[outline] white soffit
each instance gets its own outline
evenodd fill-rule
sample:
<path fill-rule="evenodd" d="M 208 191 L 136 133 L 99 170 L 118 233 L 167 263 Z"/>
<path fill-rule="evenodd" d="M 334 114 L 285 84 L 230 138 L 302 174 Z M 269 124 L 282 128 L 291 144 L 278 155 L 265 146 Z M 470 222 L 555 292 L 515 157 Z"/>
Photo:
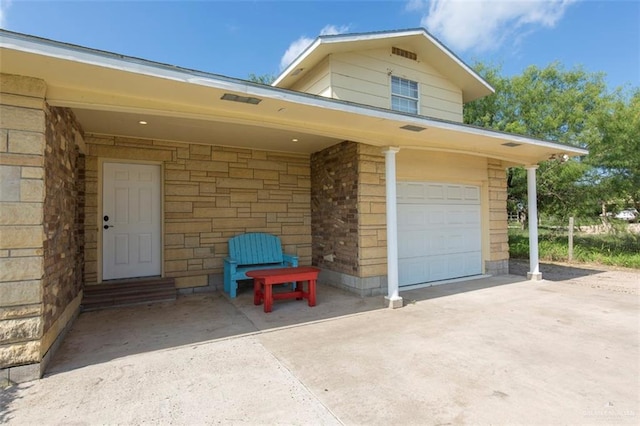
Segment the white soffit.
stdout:
<path fill-rule="evenodd" d="M 586 150 L 521 136 L 426 117 L 404 114 L 385 109 L 340 101 L 212 74 L 180 68 L 0 30 L 0 71 L 12 74 L 25 75 L 41 78 L 47 82 L 47 99 L 54 105 L 76 108 L 89 121 L 97 123 L 96 114 L 110 112 L 180 117 L 193 121 L 186 127 L 207 129 L 211 125 L 197 124 L 193 119 L 269 129 L 272 137 L 295 137 L 296 132 L 302 132 L 316 142 L 304 148 L 288 148 L 285 144 L 276 149 L 295 152 L 314 152 L 334 142 L 349 140 L 381 146 L 392 144 L 411 149 L 431 149 L 498 158 L 520 164 L 542 161 L 553 154 L 586 155 Z M 257 106 L 219 100 L 225 92 L 262 99 Z M 125 136 L 126 128 L 116 129 L 118 120 L 112 120 L 111 133 Z M 407 125 L 425 128 L 425 132 L 411 132 L 400 128 Z M 227 134 L 236 134 L 236 130 L 226 127 Z M 504 143 L 517 144 L 511 148 Z M 259 132 L 246 132 L 258 136 Z"/>

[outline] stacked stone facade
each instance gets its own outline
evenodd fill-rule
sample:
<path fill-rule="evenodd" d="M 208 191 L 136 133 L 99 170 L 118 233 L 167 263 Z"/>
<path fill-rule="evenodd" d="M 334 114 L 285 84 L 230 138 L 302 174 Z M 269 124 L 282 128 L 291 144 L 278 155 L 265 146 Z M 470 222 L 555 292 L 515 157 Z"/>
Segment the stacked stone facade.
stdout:
<path fill-rule="evenodd" d="M 360 275 L 359 252 L 360 248 L 358 230 L 359 225 L 358 192 L 359 179 L 358 144 L 351 142 L 344 142 L 312 155 L 311 164 L 311 172 L 312 180 L 311 187 L 312 223 L 313 243 L 312 252 L 313 264 L 319 267 L 346 274 L 356 276 Z"/>
<path fill-rule="evenodd" d="M 386 230 L 384 160 L 381 148 L 347 141 L 313 154 L 311 161 L 311 183 L 313 250 L 313 264 L 323 269 L 320 280 L 345 288 L 363 295 L 382 294 L 386 288 Z"/>
<path fill-rule="evenodd" d="M 0 371 L 3 378 L 18 382 L 39 377 L 46 365 L 51 348 L 61 337 L 77 311 L 80 299 L 81 275 L 77 272 L 83 258 L 77 259 L 77 254 L 82 251 L 82 239 L 77 230 L 76 186 L 77 170 L 82 165 L 77 160 L 76 136 L 69 136 L 70 131 L 79 135 L 79 128 L 68 114 L 59 115 L 45 104 L 46 83 L 38 79 L 2 74 L 0 78 L 0 325 Z M 48 169 L 60 160 L 68 170 Z"/>
<path fill-rule="evenodd" d="M 299 256 L 300 265 L 311 264 L 310 168 L 308 155 L 292 154 L 233 148 L 216 145 L 205 145 L 104 136 L 87 136 L 86 178 L 85 263 L 85 280 L 88 285 L 98 282 L 98 235 L 99 231 L 98 192 L 100 161 L 156 162 L 163 165 L 164 175 L 164 236 L 163 243 L 165 276 L 176 278 L 176 286 L 183 290 L 207 286 L 221 287 L 223 260 L 228 254 L 228 238 L 247 232 L 267 232 L 280 237 L 285 252 Z"/>
<path fill-rule="evenodd" d="M 80 302 L 83 282 L 84 256 L 84 156 L 80 151 L 83 147 L 82 130 L 71 111 L 65 108 L 47 107 L 45 111 L 46 120 L 45 177 L 44 219 L 43 224 L 44 235 L 43 252 L 44 256 L 43 305 L 43 354 L 51 347 L 72 316 L 76 314 Z"/>

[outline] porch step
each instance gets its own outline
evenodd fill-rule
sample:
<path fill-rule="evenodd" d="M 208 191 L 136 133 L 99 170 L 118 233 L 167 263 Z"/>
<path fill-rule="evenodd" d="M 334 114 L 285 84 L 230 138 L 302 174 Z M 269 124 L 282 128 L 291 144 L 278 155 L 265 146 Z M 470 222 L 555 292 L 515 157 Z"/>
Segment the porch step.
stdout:
<path fill-rule="evenodd" d="M 175 280 L 172 278 L 144 278 L 146 279 L 124 280 L 119 280 L 110 282 L 106 284 L 92 285 L 85 287 L 81 308 L 82 311 L 89 311 L 115 307 L 145 303 L 176 300 L 176 295 Z"/>

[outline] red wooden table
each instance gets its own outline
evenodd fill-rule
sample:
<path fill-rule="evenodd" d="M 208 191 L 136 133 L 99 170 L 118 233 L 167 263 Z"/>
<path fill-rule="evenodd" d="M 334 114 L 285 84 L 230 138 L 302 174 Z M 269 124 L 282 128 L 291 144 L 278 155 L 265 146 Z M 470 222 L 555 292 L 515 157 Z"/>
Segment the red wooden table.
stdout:
<path fill-rule="evenodd" d="M 257 270 L 246 272 L 246 275 L 254 279 L 254 304 L 258 305 L 264 301 L 264 312 L 267 313 L 272 311 L 273 300 L 295 298 L 299 300 L 307 299 L 310 307 L 315 306 L 316 302 L 316 287 L 317 277 L 320 270 L 314 267 L 291 267 L 284 268 Z M 282 284 L 291 282 L 296 282 L 295 291 L 273 293 L 273 284 Z M 303 282 L 308 281 L 307 291 L 303 291 Z"/>

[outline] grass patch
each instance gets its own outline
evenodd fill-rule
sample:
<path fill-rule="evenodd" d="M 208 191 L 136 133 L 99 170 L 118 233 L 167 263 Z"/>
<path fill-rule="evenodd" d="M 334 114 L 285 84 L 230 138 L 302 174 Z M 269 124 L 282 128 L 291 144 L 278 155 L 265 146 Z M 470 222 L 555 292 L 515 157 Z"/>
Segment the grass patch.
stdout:
<path fill-rule="evenodd" d="M 574 234 L 574 251 L 573 262 L 591 263 L 640 269 L 640 235 L 625 232 L 612 234 L 584 234 L 580 233 Z M 568 236 L 566 232 L 555 229 L 539 228 L 539 256 L 540 260 L 568 262 Z M 510 254 L 512 258 L 520 258 L 529 259 L 529 244 L 528 231 L 510 228 L 509 233 Z"/>

